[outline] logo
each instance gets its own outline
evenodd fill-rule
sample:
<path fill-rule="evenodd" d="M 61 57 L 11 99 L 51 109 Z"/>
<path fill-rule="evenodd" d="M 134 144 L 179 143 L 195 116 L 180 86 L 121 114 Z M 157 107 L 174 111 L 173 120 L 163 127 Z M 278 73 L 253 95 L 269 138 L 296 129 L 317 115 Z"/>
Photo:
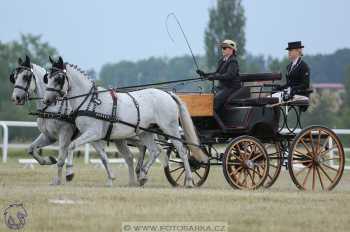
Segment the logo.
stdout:
<path fill-rule="evenodd" d="M 26 219 L 28 216 L 28 214 L 22 203 L 16 203 L 8 206 L 4 211 L 4 219 L 6 226 L 10 229 L 14 230 L 18 230 L 23 229 L 26 223 Z"/>

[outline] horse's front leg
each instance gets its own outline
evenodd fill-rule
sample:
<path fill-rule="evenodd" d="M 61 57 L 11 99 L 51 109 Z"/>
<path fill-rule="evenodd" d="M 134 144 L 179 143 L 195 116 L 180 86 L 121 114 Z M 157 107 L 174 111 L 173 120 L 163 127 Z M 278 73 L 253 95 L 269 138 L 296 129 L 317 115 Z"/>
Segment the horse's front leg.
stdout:
<path fill-rule="evenodd" d="M 63 135 L 59 137 L 59 148 L 64 150 L 61 151 L 67 153 L 66 176 L 66 181 L 72 181 L 74 177 L 73 167 L 73 163 L 74 153 L 73 151 L 68 152 L 68 147 L 71 142 L 71 138 L 73 137 L 74 132 L 74 128 L 73 128 L 70 126 L 65 126 L 67 127 L 63 127 L 60 131 L 61 132 L 59 133 Z"/>
<path fill-rule="evenodd" d="M 28 154 L 34 158 L 36 160 L 37 160 L 40 165 L 51 165 L 57 163 L 56 159 L 55 158 L 51 156 L 47 157 L 42 157 L 42 156 L 38 154 L 38 149 L 52 144 L 56 141 L 52 139 L 51 139 L 47 136 L 45 134 L 41 133 L 34 141 L 30 146 L 28 150 Z"/>
<path fill-rule="evenodd" d="M 125 140 L 117 140 L 116 139 L 115 144 L 121 155 L 122 155 L 126 162 L 128 166 L 129 176 L 129 186 L 136 186 L 136 184 L 133 163 L 133 154 L 131 153 Z"/>
<path fill-rule="evenodd" d="M 112 186 L 113 184 L 113 180 L 115 180 L 115 177 L 110 167 L 108 157 L 104 149 L 104 146 L 103 141 L 100 141 L 96 142 L 92 142 L 91 144 L 94 148 L 96 151 L 100 156 L 101 161 L 104 166 L 107 173 L 108 178 L 107 182 L 107 186 Z"/>

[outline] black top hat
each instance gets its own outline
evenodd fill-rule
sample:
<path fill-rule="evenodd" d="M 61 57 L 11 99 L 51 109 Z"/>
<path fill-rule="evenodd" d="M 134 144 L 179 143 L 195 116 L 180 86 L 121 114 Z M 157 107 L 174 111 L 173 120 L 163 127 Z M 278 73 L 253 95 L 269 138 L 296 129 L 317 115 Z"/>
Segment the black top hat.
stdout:
<path fill-rule="evenodd" d="M 301 48 L 305 48 L 304 47 L 301 42 L 302 41 L 296 41 L 294 42 L 290 42 L 288 43 L 288 47 L 285 49 L 288 50 Z"/>

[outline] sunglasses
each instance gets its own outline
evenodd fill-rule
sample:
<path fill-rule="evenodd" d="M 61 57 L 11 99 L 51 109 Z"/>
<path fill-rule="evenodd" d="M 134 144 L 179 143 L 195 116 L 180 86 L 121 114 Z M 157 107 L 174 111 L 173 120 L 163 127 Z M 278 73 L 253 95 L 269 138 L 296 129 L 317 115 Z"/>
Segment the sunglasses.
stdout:
<path fill-rule="evenodd" d="M 230 47 L 222 47 L 222 50 L 225 50 Z"/>

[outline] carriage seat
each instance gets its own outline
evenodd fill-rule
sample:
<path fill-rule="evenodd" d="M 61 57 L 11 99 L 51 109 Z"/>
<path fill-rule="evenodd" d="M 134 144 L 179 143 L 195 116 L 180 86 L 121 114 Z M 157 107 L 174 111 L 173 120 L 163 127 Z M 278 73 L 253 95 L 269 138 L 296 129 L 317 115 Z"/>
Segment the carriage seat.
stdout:
<path fill-rule="evenodd" d="M 231 99 L 230 104 L 230 105 L 237 106 L 262 106 L 275 104 L 279 102 L 279 99 L 274 97 L 261 97 L 257 98 L 253 98 L 235 99 Z"/>

